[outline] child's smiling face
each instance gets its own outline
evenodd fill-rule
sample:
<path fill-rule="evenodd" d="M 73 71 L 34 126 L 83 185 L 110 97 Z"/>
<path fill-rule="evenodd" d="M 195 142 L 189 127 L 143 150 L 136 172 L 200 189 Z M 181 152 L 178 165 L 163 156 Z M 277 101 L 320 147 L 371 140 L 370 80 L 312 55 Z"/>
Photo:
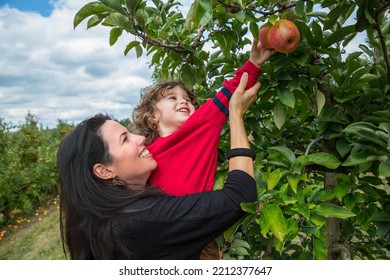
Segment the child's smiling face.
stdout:
<path fill-rule="evenodd" d="M 185 90 L 178 86 L 175 86 L 165 92 L 163 97 L 156 103 L 155 117 L 158 122 L 158 130 L 160 137 L 164 137 L 169 135 L 178 130 L 188 119 L 195 111 L 195 108 Z"/>

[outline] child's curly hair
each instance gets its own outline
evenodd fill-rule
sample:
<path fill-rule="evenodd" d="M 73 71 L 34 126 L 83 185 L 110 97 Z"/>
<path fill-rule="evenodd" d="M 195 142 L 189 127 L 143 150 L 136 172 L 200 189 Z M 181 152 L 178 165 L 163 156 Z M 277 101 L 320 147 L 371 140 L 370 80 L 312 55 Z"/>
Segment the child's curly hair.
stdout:
<path fill-rule="evenodd" d="M 150 144 L 152 141 L 158 137 L 157 123 L 155 120 L 154 116 L 156 108 L 156 103 L 164 97 L 167 91 L 177 86 L 183 89 L 187 93 L 191 103 L 195 108 L 199 108 L 199 104 L 196 98 L 196 95 L 184 86 L 184 84 L 178 81 L 170 81 L 156 84 L 146 88 L 141 97 L 140 103 L 135 107 L 132 116 L 133 121 L 132 125 L 132 129 L 134 133 L 142 135 L 146 137 L 146 145 Z"/>

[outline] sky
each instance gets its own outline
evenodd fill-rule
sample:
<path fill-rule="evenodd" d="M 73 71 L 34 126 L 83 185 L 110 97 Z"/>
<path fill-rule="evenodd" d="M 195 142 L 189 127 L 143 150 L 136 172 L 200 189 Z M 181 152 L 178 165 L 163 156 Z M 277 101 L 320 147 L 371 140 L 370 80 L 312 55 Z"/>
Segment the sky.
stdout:
<path fill-rule="evenodd" d="M 137 59 L 132 51 L 125 57 L 126 34 L 122 35 L 114 47 L 109 45 L 109 28 L 100 26 L 86 30 L 86 21 L 82 22 L 77 28 L 73 30 L 73 19 L 76 12 L 90 0 L 0 0 L 0 116 L 5 123 L 23 124 L 29 112 L 38 118 L 38 122 L 45 127 L 55 127 L 60 120 L 75 124 L 84 119 L 99 112 L 108 113 L 119 120 L 130 117 L 132 110 L 139 100 L 141 90 L 152 83 L 152 71 L 147 56 Z"/>
<path fill-rule="evenodd" d="M 99 26 L 86 30 L 86 21 L 82 22 L 77 28 L 73 30 L 73 18 L 77 11 L 87 3 L 94 0 L 0 0 L 0 116 L 6 123 L 23 124 L 29 112 L 38 118 L 38 122 L 45 127 L 55 127 L 60 120 L 76 124 L 86 118 L 99 112 L 108 113 L 120 120 L 131 117 L 132 110 L 139 101 L 141 90 L 153 82 L 149 59 L 145 56 L 137 59 L 131 50 L 126 57 L 124 51 L 129 39 L 125 34 L 121 36 L 116 44 L 110 47 L 108 42 L 110 28 Z M 183 14 L 185 14 L 192 0 L 179 1 L 183 4 Z"/>

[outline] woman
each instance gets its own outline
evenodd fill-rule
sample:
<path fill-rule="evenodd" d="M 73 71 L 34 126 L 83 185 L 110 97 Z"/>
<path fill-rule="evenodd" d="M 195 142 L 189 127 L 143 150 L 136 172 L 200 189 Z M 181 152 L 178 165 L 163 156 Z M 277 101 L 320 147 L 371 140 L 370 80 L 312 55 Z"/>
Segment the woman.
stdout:
<path fill-rule="evenodd" d="M 178 197 L 168 196 L 157 189 L 147 185 L 148 178 L 157 165 L 155 161 L 144 145 L 145 137 L 131 134 L 126 128 L 104 115 L 98 115 L 81 123 L 62 141 L 58 154 L 58 163 L 61 187 L 61 228 L 64 250 L 68 249 L 71 259 L 199 259 L 202 248 L 228 228 L 245 214 L 240 207 L 241 202 L 254 202 L 256 198 L 256 184 L 254 180 L 253 159 L 254 155 L 249 146 L 243 122 L 243 116 L 248 107 L 255 99 L 259 84 L 244 92 L 248 76 L 244 74 L 236 91 L 229 103 L 229 113 L 231 140 L 231 149 L 228 153 L 229 161 L 229 172 L 224 189 Z"/>

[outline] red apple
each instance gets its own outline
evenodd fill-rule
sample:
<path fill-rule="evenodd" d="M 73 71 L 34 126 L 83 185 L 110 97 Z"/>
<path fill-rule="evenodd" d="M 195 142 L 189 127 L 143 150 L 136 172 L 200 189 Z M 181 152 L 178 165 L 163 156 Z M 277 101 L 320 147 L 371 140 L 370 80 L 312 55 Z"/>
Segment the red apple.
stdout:
<path fill-rule="evenodd" d="M 270 28 L 268 33 L 268 37 L 270 44 L 272 48 L 279 52 L 284 53 L 290 53 L 296 49 L 300 41 L 300 34 L 298 29 L 294 23 L 286 19 L 282 19 L 275 22 Z"/>
<path fill-rule="evenodd" d="M 259 31 L 259 39 L 261 43 L 262 47 L 269 49 L 273 49 L 269 41 L 269 35 L 270 27 L 273 25 L 266 24 L 261 27 Z"/>

